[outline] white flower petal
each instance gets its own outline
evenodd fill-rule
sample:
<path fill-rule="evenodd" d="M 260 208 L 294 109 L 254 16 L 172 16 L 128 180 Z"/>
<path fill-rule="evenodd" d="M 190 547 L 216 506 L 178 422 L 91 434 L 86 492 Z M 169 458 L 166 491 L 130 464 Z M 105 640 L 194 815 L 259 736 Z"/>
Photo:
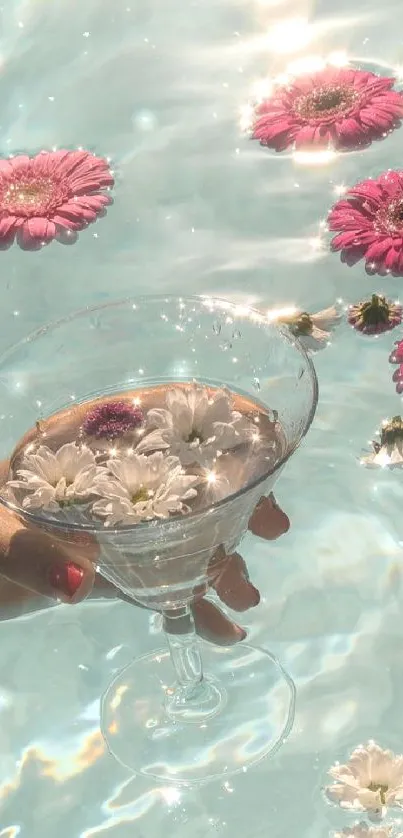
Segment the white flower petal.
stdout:
<path fill-rule="evenodd" d="M 340 321 L 342 316 L 335 306 L 332 306 L 315 314 L 310 315 L 313 323 L 321 330 L 328 332 L 335 328 Z"/>

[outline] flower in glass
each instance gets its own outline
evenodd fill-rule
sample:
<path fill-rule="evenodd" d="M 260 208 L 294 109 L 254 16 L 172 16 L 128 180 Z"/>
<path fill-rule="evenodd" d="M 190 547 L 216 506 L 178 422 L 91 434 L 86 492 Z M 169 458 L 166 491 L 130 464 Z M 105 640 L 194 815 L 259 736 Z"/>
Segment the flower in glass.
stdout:
<path fill-rule="evenodd" d="M 390 363 L 395 364 L 403 364 L 403 340 L 398 340 L 400 341 L 395 341 L 394 348 L 391 353 L 389 357 Z"/>
<path fill-rule="evenodd" d="M 396 756 L 391 750 L 383 750 L 378 744 L 371 740 L 364 746 L 357 747 L 350 756 L 346 764 L 337 763 L 330 769 L 329 774 L 335 783 L 325 788 L 328 798 L 337 803 L 343 808 L 360 811 L 366 810 L 375 813 L 384 813 L 387 806 L 401 805 L 403 798 L 403 755 Z"/>
<path fill-rule="evenodd" d="M 232 395 L 226 389 L 220 389 L 210 396 L 207 388 L 195 386 L 188 388 L 173 387 L 166 394 L 166 408 L 151 409 L 147 414 L 146 433 L 136 450 L 140 452 L 147 452 L 155 450 L 166 450 L 178 457 L 183 465 L 198 464 L 204 466 L 211 464 L 223 451 L 227 451 L 250 441 L 251 433 L 256 431 L 256 426 L 240 413 L 233 410 Z"/>
<path fill-rule="evenodd" d="M 364 465 L 371 467 L 393 468 L 402 466 L 403 462 L 403 420 L 401 416 L 396 416 L 391 419 L 384 421 L 378 434 L 379 440 L 373 441 L 372 444 L 373 449 L 371 453 L 362 457 L 360 462 Z"/>
<path fill-rule="evenodd" d="M 403 314 L 402 306 L 397 302 L 393 302 L 378 294 L 372 294 L 371 299 L 349 306 L 347 316 L 348 321 L 353 328 L 367 335 L 374 335 L 391 330 L 402 322 Z"/>
<path fill-rule="evenodd" d="M 52 512 L 56 512 L 65 507 L 88 502 L 94 492 L 94 481 L 101 468 L 96 465 L 94 453 L 85 446 L 78 446 L 74 443 L 67 443 L 54 452 L 45 446 L 40 446 L 33 452 L 24 454 L 22 465 L 16 472 L 17 479 L 10 480 L 6 486 L 23 493 L 22 507 L 28 510 L 43 509 Z"/>
<path fill-rule="evenodd" d="M 16 237 L 19 245 L 25 250 L 37 250 L 52 240 L 68 235 L 73 236 L 97 218 L 111 202 L 110 197 L 100 190 L 111 187 L 114 181 L 107 161 L 87 151 L 73 151 L 62 150 L 51 152 L 43 151 L 33 157 L 22 155 L 0 160 L 0 249 L 10 247 Z"/>
<path fill-rule="evenodd" d="M 381 77 L 358 69 L 328 67 L 311 75 L 302 75 L 286 85 L 276 88 L 272 96 L 257 105 L 252 133 L 253 139 L 258 139 L 262 145 L 281 151 L 293 145 L 298 149 L 309 147 L 331 147 L 342 150 L 366 146 L 375 139 L 379 139 L 398 125 L 403 113 L 403 97 L 401 93 L 393 90 L 394 78 Z"/>
<path fill-rule="evenodd" d="M 313 351 L 325 348 L 328 345 L 331 333 L 340 320 L 340 315 L 334 305 L 315 314 L 310 314 L 306 312 L 296 311 L 290 314 L 279 315 L 274 318 L 278 322 L 288 326 L 294 335 L 298 338 L 305 348 Z"/>
<path fill-rule="evenodd" d="M 390 825 L 374 826 L 370 826 L 364 822 L 355 824 L 351 827 L 347 827 L 340 831 L 335 832 L 332 834 L 332 838 L 391 838 L 393 827 Z M 395 838 L 401 838 L 400 835 Z"/>
<path fill-rule="evenodd" d="M 135 524 L 155 518 L 163 519 L 175 514 L 182 514 L 188 512 L 189 508 L 186 502 L 198 495 L 195 486 L 200 478 L 185 473 L 178 458 L 159 451 L 147 456 L 139 453 L 108 460 L 107 469 L 98 476 L 95 483 L 96 492 L 100 497 L 92 506 L 93 514 L 103 519 L 106 526 L 114 526 L 120 524 Z"/>
<path fill-rule="evenodd" d="M 111 401 L 97 406 L 87 413 L 82 424 L 82 430 L 85 435 L 94 437 L 98 439 L 104 438 L 110 440 L 115 440 L 125 435 L 128 432 L 140 428 L 144 420 L 144 414 L 140 407 L 125 401 Z"/>
<path fill-rule="evenodd" d="M 333 206 L 328 217 L 329 230 L 338 232 L 331 242 L 332 251 L 340 251 L 342 261 L 351 266 L 364 257 L 367 273 L 384 275 L 389 272 L 397 276 L 403 275 L 403 171 L 387 171 L 375 179 L 364 180 L 348 190 L 344 197 Z"/>

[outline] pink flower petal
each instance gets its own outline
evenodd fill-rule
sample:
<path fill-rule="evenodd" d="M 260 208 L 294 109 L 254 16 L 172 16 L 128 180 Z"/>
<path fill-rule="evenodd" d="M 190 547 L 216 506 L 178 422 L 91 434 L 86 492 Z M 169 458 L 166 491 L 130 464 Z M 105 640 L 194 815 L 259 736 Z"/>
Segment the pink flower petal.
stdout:
<path fill-rule="evenodd" d="M 14 240 L 17 227 L 16 224 L 16 220 L 14 216 L 5 216 L 0 219 L 0 249 L 6 249 L 12 244 Z"/>
<path fill-rule="evenodd" d="M 46 244 L 55 237 L 56 231 L 54 223 L 40 218 L 32 218 L 24 221 L 18 232 L 18 240 L 21 247 L 26 250 L 36 250 L 41 248 L 45 242 Z"/>

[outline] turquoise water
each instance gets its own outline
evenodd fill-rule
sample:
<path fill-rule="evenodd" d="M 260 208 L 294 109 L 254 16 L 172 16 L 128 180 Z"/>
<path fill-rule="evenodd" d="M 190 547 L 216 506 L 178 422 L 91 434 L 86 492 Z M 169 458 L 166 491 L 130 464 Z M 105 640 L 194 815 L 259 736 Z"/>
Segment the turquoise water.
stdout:
<path fill-rule="evenodd" d="M 403 128 L 364 152 L 343 155 L 322 166 L 298 164 L 289 154 L 273 155 L 241 135 L 240 117 L 258 79 L 282 72 L 292 60 L 343 51 L 361 66 L 387 74 L 403 64 L 402 10 L 399 4 L 306 2 L 235 0 L 179 3 L 175 0 L 25 0 L 18 4 L 10 1 L 0 8 L 0 153 L 83 146 L 112 159 L 117 178 L 114 207 L 72 247 L 53 245 L 36 254 L 13 249 L 0 254 L 2 273 L 1 350 L 40 325 L 83 306 L 131 294 L 168 292 L 207 293 L 261 306 L 293 304 L 314 312 L 339 299 L 353 303 L 377 289 L 397 298 L 403 279 L 367 278 L 361 264 L 350 270 L 317 244 L 320 225 L 340 186 L 402 164 Z M 376 340 L 362 338 L 343 324 L 330 347 L 315 357 L 321 391 L 318 413 L 310 435 L 281 478 L 276 496 L 291 518 L 291 531 L 273 546 L 246 538 L 243 548 L 252 577 L 264 595 L 260 608 L 241 616 L 251 641 L 275 652 L 292 675 L 299 693 L 293 734 L 274 759 L 233 780 L 187 791 L 162 787 L 131 776 L 106 753 L 99 732 L 99 698 L 114 673 L 137 655 L 161 645 L 158 620 L 123 603 L 60 607 L 0 624 L 0 838 L 63 838 L 173 836 L 321 836 L 352 821 L 324 801 L 321 791 L 327 768 L 363 740 L 373 737 L 382 745 L 401 752 L 403 545 L 401 514 L 403 490 L 399 474 L 363 470 L 356 461 L 382 419 L 401 410 L 387 360 L 396 332 Z"/>

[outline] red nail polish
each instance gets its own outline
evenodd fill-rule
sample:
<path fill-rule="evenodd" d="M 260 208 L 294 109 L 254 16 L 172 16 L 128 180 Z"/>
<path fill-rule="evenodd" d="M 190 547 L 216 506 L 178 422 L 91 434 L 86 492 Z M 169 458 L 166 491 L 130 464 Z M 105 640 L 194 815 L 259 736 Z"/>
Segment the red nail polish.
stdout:
<path fill-rule="evenodd" d="M 49 579 L 50 583 L 55 590 L 59 591 L 69 598 L 74 596 L 81 584 L 84 576 L 84 572 L 82 568 L 73 562 L 67 562 L 65 563 L 56 564 L 51 567 L 49 574 Z"/>

